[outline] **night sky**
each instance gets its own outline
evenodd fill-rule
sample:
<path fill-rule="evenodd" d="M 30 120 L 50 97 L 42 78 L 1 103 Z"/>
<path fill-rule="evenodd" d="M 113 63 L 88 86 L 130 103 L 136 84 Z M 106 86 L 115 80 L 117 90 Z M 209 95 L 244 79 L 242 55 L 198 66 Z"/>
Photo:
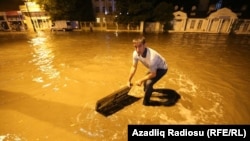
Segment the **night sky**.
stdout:
<path fill-rule="evenodd" d="M 0 12 L 11 11 L 15 11 L 19 10 L 19 5 L 23 5 L 24 3 L 24 1 L 22 0 L 0 0 Z"/>
<path fill-rule="evenodd" d="M 24 0 L 0 0 L 0 12 L 13 11 L 19 11 L 19 5 L 24 5 Z M 250 0 L 224 0 L 222 1 L 226 4 L 224 5 L 230 4 L 230 8 L 234 11 L 239 11 L 244 3 L 248 5 L 250 5 Z M 187 0 L 189 1 L 187 4 L 186 0 L 168 0 L 176 3 L 174 4 L 181 3 L 191 5 L 198 1 L 199 0 Z M 250 18 L 250 8 L 248 8 L 247 11 L 244 12 L 242 16 L 245 18 Z M 210 0 L 210 2 L 215 3 L 219 0 Z"/>

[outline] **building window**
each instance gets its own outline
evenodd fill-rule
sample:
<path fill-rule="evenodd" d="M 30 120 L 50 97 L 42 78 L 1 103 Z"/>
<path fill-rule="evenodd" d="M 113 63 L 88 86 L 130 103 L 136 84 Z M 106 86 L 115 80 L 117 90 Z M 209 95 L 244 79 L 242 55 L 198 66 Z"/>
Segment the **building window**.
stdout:
<path fill-rule="evenodd" d="M 195 20 L 192 20 L 191 22 L 190 29 L 194 29 L 195 24 Z"/>
<path fill-rule="evenodd" d="M 236 21 L 235 30 L 239 30 L 244 21 L 243 20 L 238 20 L 237 23 Z"/>
<path fill-rule="evenodd" d="M 100 18 L 96 18 L 96 22 L 99 23 L 100 23 Z"/>
<path fill-rule="evenodd" d="M 112 7 L 110 5 L 109 10 L 110 14 L 112 11 Z"/>
<path fill-rule="evenodd" d="M 0 20 L 4 20 L 4 17 L 2 16 L 0 16 Z"/>
<path fill-rule="evenodd" d="M 99 7 L 96 7 L 96 13 L 99 13 L 100 11 Z"/>
<path fill-rule="evenodd" d="M 102 12 L 105 13 L 105 7 L 102 7 Z"/>
<path fill-rule="evenodd" d="M 199 20 L 198 24 L 197 29 L 201 29 L 202 23 L 204 21 L 200 20 Z"/>
<path fill-rule="evenodd" d="M 243 31 L 246 32 L 249 26 L 249 22 L 246 22 L 243 27 Z"/>

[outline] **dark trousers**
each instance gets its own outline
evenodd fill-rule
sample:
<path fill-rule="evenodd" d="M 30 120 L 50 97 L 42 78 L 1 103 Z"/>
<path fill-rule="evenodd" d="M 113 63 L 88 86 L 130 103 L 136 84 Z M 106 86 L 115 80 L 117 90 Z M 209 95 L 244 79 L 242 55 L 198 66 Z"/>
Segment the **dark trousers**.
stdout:
<path fill-rule="evenodd" d="M 161 78 L 167 73 L 167 69 L 157 69 L 156 75 L 155 77 L 144 82 L 144 90 L 145 94 L 143 102 L 144 105 L 150 105 L 150 98 L 152 94 L 153 90 L 153 85 Z"/>

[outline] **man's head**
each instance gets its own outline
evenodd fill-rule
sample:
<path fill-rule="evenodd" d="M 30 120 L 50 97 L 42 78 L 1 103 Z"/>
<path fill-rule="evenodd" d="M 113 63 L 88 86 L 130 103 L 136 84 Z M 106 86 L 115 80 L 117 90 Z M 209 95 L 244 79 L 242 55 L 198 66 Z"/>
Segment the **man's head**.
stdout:
<path fill-rule="evenodd" d="M 145 49 L 145 45 L 146 41 L 144 36 L 140 36 L 140 37 L 133 39 L 133 44 L 138 55 L 142 55 Z"/>

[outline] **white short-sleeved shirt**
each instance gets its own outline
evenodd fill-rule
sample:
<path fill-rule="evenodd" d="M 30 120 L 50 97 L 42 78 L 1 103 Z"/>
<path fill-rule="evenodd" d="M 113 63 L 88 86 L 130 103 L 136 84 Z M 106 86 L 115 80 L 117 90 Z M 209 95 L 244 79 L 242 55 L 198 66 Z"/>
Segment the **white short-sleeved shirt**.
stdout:
<path fill-rule="evenodd" d="M 136 66 L 139 60 L 144 66 L 148 68 L 150 72 L 156 72 L 157 69 L 167 69 L 167 67 L 168 67 L 164 57 L 162 57 L 159 53 L 152 49 L 147 47 L 144 52 L 142 56 L 141 54 L 140 57 L 135 50 L 133 53 L 133 64 L 136 64 Z"/>

